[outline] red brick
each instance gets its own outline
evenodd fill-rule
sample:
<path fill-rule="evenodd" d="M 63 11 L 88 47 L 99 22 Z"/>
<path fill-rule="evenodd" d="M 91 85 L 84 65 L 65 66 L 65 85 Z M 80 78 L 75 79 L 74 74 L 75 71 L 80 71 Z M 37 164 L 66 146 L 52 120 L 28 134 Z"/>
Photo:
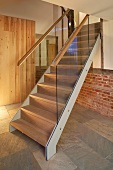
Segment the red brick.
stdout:
<path fill-rule="evenodd" d="M 84 106 L 92 109 L 98 112 L 107 116 L 108 116 L 108 111 L 109 109 L 113 111 L 113 76 L 97 74 L 92 73 L 88 73 L 88 74 L 85 81 L 81 91 L 78 98 L 77 97 L 77 102 L 82 105 L 84 105 Z M 110 116 L 110 113 L 109 114 Z"/>

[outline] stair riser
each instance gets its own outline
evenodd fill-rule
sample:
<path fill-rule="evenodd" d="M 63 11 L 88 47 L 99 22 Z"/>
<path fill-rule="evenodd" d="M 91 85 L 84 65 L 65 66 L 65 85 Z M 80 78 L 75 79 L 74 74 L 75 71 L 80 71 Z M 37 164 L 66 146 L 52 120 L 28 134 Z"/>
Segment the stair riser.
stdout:
<path fill-rule="evenodd" d="M 94 30 L 89 30 L 89 35 L 92 34 L 99 33 L 100 32 L 100 28 L 99 28 L 95 30 L 93 29 Z M 88 37 L 88 28 L 87 26 L 87 30 L 81 31 L 80 31 L 78 35 L 87 35 Z"/>
<path fill-rule="evenodd" d="M 38 85 L 38 92 L 42 94 L 48 95 L 56 97 L 56 88 L 52 88 L 44 86 L 40 85 L 42 86 Z M 65 90 L 58 89 L 57 91 L 57 95 L 60 99 L 60 97 L 65 100 L 67 99 L 70 93 L 70 92 L 64 89 Z"/>
<path fill-rule="evenodd" d="M 22 119 L 36 126 L 38 127 L 36 128 L 42 127 L 42 131 L 43 129 L 45 132 L 45 127 L 47 127 L 47 133 L 48 131 L 50 135 L 54 127 L 54 125 L 50 123 L 46 120 L 38 118 L 32 115 L 26 111 L 21 110 L 21 115 Z"/>
<path fill-rule="evenodd" d="M 73 58 L 75 57 L 71 58 L 65 58 L 67 57 L 63 58 L 62 59 L 59 63 L 59 65 L 62 64 L 66 65 L 64 64 L 69 65 L 84 65 L 85 62 L 87 58 L 83 58 L 79 56 L 80 57 L 77 57 Z"/>
<path fill-rule="evenodd" d="M 90 40 L 88 44 L 88 38 L 86 41 L 73 42 L 70 44 L 74 47 L 81 48 L 88 48 L 88 46 L 89 44 L 89 47 L 93 47 L 95 42 L 95 40 Z"/>
<path fill-rule="evenodd" d="M 41 99 L 35 98 L 30 97 L 30 104 L 40 108 L 44 110 L 52 112 L 56 114 L 57 110 L 57 104 L 54 104 L 50 102 L 39 100 Z M 59 108 L 59 112 L 61 112 L 63 108 L 63 106 L 60 106 Z"/>
<path fill-rule="evenodd" d="M 58 85 L 63 86 L 65 85 L 69 87 L 73 87 L 73 85 L 74 85 L 77 78 L 75 77 L 76 78 L 72 78 L 64 79 L 62 75 L 62 79 L 60 76 L 60 79 L 58 74 L 57 76 L 57 85 L 60 86 Z M 44 79 L 46 83 L 51 83 L 55 85 L 56 85 L 56 77 L 55 76 L 53 77 L 49 76 L 51 77 L 47 76 L 45 76 Z"/>
<path fill-rule="evenodd" d="M 96 40 L 97 36 L 98 35 L 93 34 L 95 35 L 90 35 L 89 37 L 87 36 L 77 36 L 77 40 L 78 42 L 83 41 L 88 41 L 88 39 L 91 40 Z"/>
<path fill-rule="evenodd" d="M 95 23 L 93 24 L 89 24 L 89 30 L 93 30 L 101 28 L 100 27 L 100 23 Z M 81 33 L 83 31 L 87 31 L 88 29 L 88 25 L 84 25 L 81 30 Z"/>
<path fill-rule="evenodd" d="M 88 50 L 89 49 L 83 50 L 79 50 L 79 52 L 76 48 L 76 51 L 73 47 L 73 51 L 71 50 L 66 52 L 65 55 L 66 56 L 72 55 L 73 57 L 73 55 L 78 56 L 84 56 L 85 54 L 87 57 L 90 52 L 91 54 L 92 49 Z"/>
<path fill-rule="evenodd" d="M 73 69 L 72 70 L 70 66 L 70 69 L 64 68 L 58 68 L 57 70 L 57 74 L 71 76 L 78 76 L 80 72 L 82 69 L 82 67 Z M 51 73 L 56 73 L 56 68 L 51 66 Z"/>

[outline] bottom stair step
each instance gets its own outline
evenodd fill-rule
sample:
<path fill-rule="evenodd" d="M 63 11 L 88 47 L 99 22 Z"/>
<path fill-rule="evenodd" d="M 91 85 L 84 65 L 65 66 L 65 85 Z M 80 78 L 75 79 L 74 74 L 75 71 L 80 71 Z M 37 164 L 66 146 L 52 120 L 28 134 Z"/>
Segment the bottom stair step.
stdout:
<path fill-rule="evenodd" d="M 34 126 L 30 123 L 29 123 L 22 119 L 17 119 L 19 120 L 16 120 L 10 123 L 11 127 L 12 126 L 23 133 L 31 138 L 40 144 L 45 147 L 49 138 L 50 135 L 46 132 L 45 132 L 42 130 Z"/>

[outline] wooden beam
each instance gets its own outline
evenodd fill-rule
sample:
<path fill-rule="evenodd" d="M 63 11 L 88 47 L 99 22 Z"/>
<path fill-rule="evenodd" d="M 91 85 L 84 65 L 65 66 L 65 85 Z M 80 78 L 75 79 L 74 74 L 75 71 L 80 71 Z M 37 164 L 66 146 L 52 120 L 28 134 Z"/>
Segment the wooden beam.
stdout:
<path fill-rule="evenodd" d="M 100 19 L 100 26 L 101 40 L 101 69 L 104 69 L 104 57 L 103 44 L 103 19 Z"/>

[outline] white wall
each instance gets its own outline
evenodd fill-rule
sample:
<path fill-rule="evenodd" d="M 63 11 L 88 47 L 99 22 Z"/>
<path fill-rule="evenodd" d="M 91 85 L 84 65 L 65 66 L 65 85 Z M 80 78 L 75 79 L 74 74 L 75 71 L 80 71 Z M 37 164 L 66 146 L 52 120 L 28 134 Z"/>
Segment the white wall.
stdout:
<path fill-rule="evenodd" d="M 104 67 L 105 69 L 109 69 L 113 70 L 113 20 L 111 21 L 104 21 L 103 25 L 104 27 L 103 31 L 104 37 L 103 35 L 104 47 L 103 45 L 104 51 Z"/>
<path fill-rule="evenodd" d="M 93 68 L 101 68 L 101 42 L 100 40 L 100 45 L 98 49 L 97 48 L 97 53 L 95 57 L 94 58 L 93 64 Z M 94 16 L 90 16 L 89 18 L 89 22 L 90 24 L 95 23 L 100 21 L 100 19 Z M 83 20 L 86 15 L 85 13 L 79 12 L 79 23 Z M 88 20 L 87 20 L 85 24 L 88 24 Z"/>
<path fill-rule="evenodd" d="M 53 18 L 54 20 L 57 18 L 53 17 L 54 13 L 54 8 L 57 6 L 46 2 L 44 2 L 40 0 L 9 0 L 13 2 L 11 3 L 6 0 L 8 2 L 3 4 L 5 5 L 3 7 L 0 3 L 0 14 L 3 15 L 15 17 L 20 18 L 31 20 L 37 21 L 36 22 L 36 33 L 43 34 L 53 23 Z"/>
<path fill-rule="evenodd" d="M 74 22 L 76 28 L 79 24 L 79 12 L 76 10 L 74 10 Z"/>
<path fill-rule="evenodd" d="M 104 69 L 108 69 L 113 70 L 113 20 L 109 21 L 105 20 L 103 22 L 103 42 L 104 58 Z M 93 64 L 94 68 L 101 68 L 101 52 L 100 49 L 94 59 L 94 63 Z M 99 21 L 98 18 L 97 18 L 93 16 L 91 16 L 90 19 L 90 23 L 98 22 Z M 81 22 L 85 15 L 85 14 L 80 12 L 79 15 L 79 22 Z"/>
<path fill-rule="evenodd" d="M 89 19 L 89 23 L 91 24 L 97 22 L 101 21 L 99 20 L 101 19 L 94 16 L 91 16 L 90 14 Z M 83 20 L 86 15 L 85 13 L 79 12 L 79 23 Z M 87 25 L 88 21 L 88 19 L 86 22 Z"/>
<path fill-rule="evenodd" d="M 95 58 L 94 56 L 93 64 L 93 68 L 101 68 L 101 39 L 100 42 L 99 48 L 97 48 L 97 52 Z"/>
<path fill-rule="evenodd" d="M 37 14 L 38 12 L 37 17 L 36 21 L 35 19 L 36 23 L 36 33 L 40 34 L 44 34 L 47 30 L 53 23 L 53 5 L 48 3 L 43 3 L 42 0 L 37 8 Z"/>

